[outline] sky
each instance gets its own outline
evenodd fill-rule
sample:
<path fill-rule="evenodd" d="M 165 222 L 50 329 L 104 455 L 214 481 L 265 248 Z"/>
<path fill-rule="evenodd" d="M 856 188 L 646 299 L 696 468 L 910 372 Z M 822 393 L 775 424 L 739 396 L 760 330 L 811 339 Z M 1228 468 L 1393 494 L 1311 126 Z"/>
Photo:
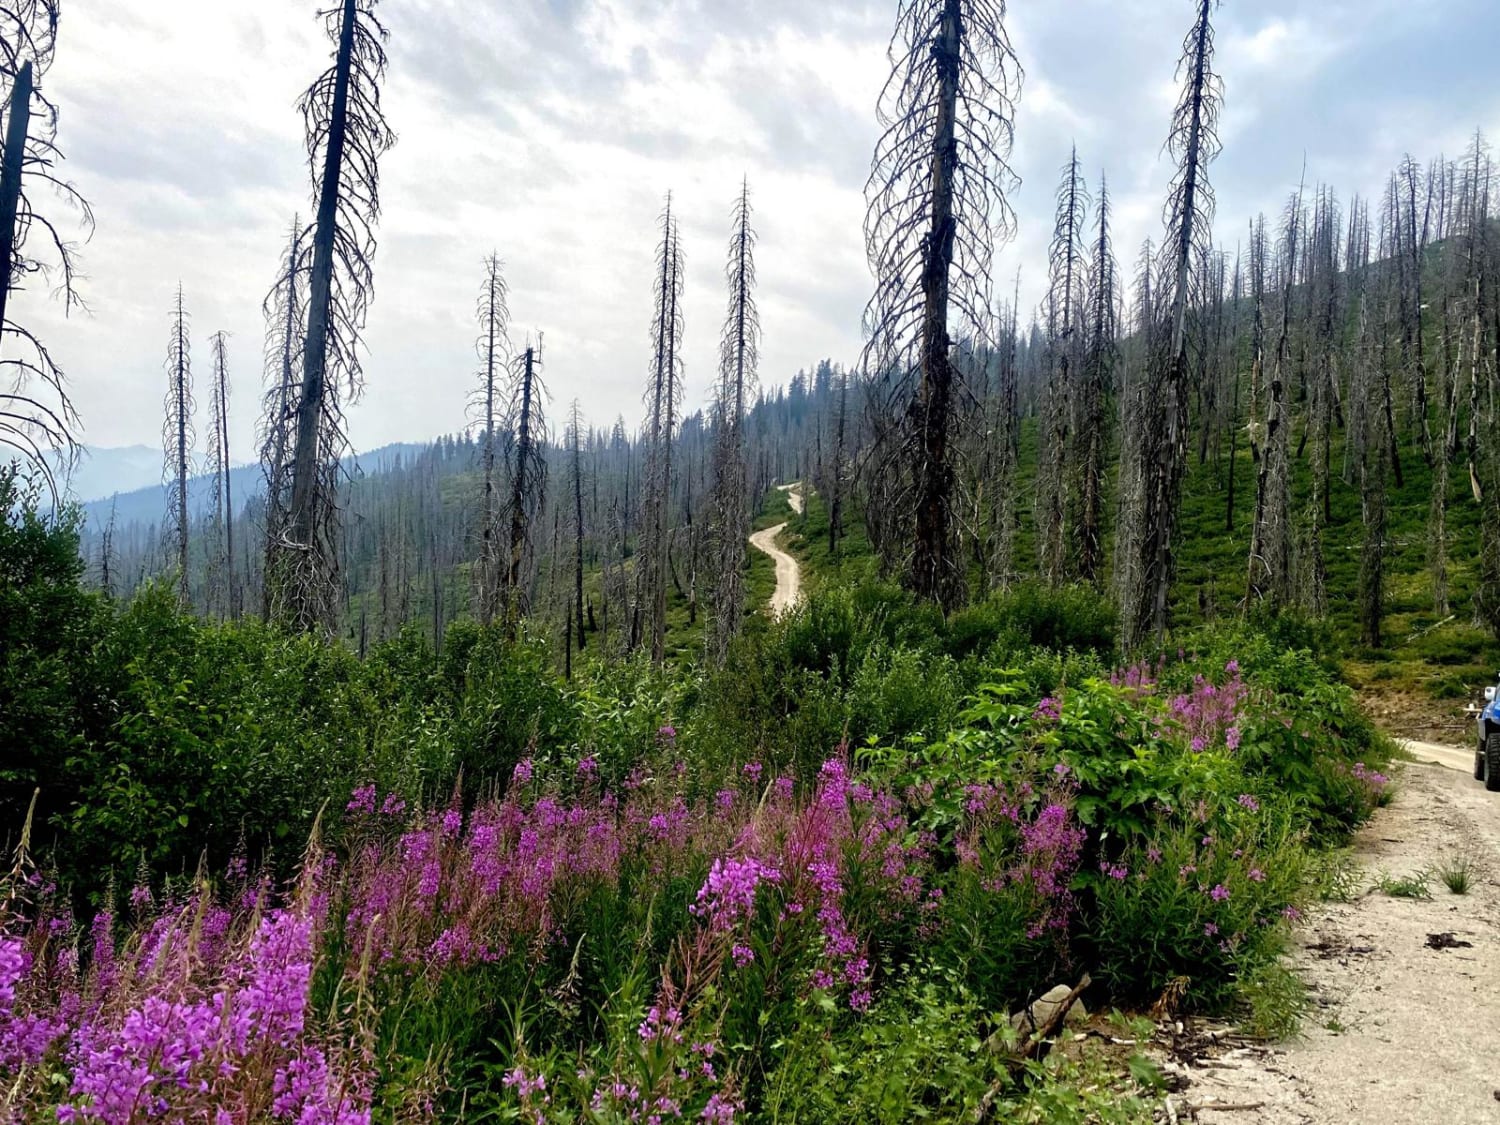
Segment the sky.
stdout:
<path fill-rule="evenodd" d="M 383 0 L 378 9 L 390 32 L 384 109 L 400 140 L 381 163 L 382 206 L 362 398 L 350 413 L 350 437 L 360 450 L 457 431 L 477 376 L 475 308 L 486 254 L 503 257 L 516 342 L 543 332 L 553 419 L 577 396 L 590 423 L 639 425 L 648 363 L 653 259 L 663 198 L 671 190 L 687 258 L 684 356 L 687 409 L 707 404 L 717 363 L 731 203 L 748 178 L 757 230 L 762 383 L 774 386 L 825 357 L 848 364 L 859 358 L 861 313 L 873 287 L 863 242 L 864 196 L 896 0 Z M 88 311 L 63 319 L 61 304 L 37 287 L 13 301 L 13 315 L 39 332 L 66 373 L 89 446 L 158 445 L 171 309 L 180 282 L 191 317 L 199 401 L 207 404 L 210 333 L 229 332 L 233 459 L 252 461 L 264 330 L 260 310 L 294 213 L 309 214 L 312 194 L 296 100 L 332 55 L 311 0 L 64 0 L 59 49 L 45 89 L 59 107 L 63 172 L 93 204 L 97 231 L 80 249 Z M 1341 192 L 1374 192 L 1400 156 L 1460 155 L 1476 127 L 1500 136 L 1500 92 L 1487 51 L 1500 39 L 1500 7 L 1491 0 L 1228 0 L 1217 13 L 1218 67 L 1225 84 L 1224 151 L 1209 174 L 1218 196 L 1217 240 L 1232 249 L 1256 211 L 1276 212 L 1303 174 Z M 1143 239 L 1158 236 L 1170 167 L 1161 147 L 1177 89 L 1173 72 L 1196 5 L 1190 0 L 1012 0 L 1006 23 L 1025 77 L 1016 115 L 1017 236 L 995 256 L 1000 289 L 1022 270 L 1024 306 L 1041 292 L 1058 173 L 1075 143 L 1090 182 L 1107 172 L 1115 211 L 1116 254 L 1128 269 Z M 70 213 L 49 198 L 41 210 L 69 229 Z"/>

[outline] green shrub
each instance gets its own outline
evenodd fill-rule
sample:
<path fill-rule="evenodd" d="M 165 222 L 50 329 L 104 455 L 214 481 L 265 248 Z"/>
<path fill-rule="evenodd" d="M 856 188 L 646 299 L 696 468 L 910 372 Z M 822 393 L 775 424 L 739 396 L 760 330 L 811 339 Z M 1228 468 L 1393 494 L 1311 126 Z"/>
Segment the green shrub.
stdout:
<path fill-rule="evenodd" d="M 1116 1001 L 1148 1005 L 1177 977 L 1187 978 L 1189 1000 L 1209 1010 L 1222 1010 L 1239 998 L 1236 982 L 1277 959 L 1285 944 L 1288 920 L 1298 917 L 1305 895 L 1305 855 L 1285 805 L 1252 810 L 1231 804 L 1199 821 L 1165 818 L 1149 832 L 1134 836 L 1115 859 L 1101 862 L 1100 870 L 1087 873 L 1093 910 L 1084 929 L 1098 977 Z"/>

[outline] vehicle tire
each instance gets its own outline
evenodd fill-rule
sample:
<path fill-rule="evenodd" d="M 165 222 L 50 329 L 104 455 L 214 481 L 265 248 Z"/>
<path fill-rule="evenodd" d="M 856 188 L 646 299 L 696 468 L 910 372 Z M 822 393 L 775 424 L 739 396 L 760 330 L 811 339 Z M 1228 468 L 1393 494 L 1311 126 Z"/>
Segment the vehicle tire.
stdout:
<path fill-rule="evenodd" d="M 1486 764 L 1485 760 L 1486 752 L 1486 748 L 1483 744 L 1476 750 L 1474 768 L 1474 779 L 1484 781 L 1486 774 Z"/>
<path fill-rule="evenodd" d="M 1486 765 L 1485 786 L 1488 791 L 1495 792 L 1500 792 L 1500 730 L 1491 730 L 1488 735 L 1486 741 Z"/>

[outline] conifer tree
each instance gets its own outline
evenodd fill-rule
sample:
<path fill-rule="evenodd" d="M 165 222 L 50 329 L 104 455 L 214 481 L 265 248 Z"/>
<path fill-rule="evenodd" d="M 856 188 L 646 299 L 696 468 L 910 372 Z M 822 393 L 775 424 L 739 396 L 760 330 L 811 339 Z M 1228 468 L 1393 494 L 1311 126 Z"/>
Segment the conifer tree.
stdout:
<path fill-rule="evenodd" d="M 339 462 L 349 446 L 343 424 L 343 405 L 362 391 L 360 339 L 373 289 L 374 226 L 379 216 L 378 161 L 395 141 L 382 113 L 379 88 L 386 68 L 386 31 L 374 11 L 379 0 L 344 0 L 322 13 L 328 35 L 336 45 L 333 65 L 305 92 L 299 104 L 304 119 L 309 163 L 317 203 L 315 225 L 303 251 L 309 255 L 307 321 L 300 376 L 292 408 L 294 427 L 288 494 L 270 499 L 285 511 L 266 572 L 275 617 L 296 630 L 332 630 L 337 615 L 340 589 L 338 503 Z"/>
<path fill-rule="evenodd" d="M 749 398 L 756 388 L 759 324 L 754 296 L 755 276 L 754 251 L 756 237 L 752 228 L 748 187 L 745 183 L 732 213 L 733 230 L 726 269 L 730 301 L 721 339 L 719 381 L 714 410 L 716 437 L 714 456 L 714 564 L 713 621 L 710 633 L 710 655 L 715 663 L 722 663 L 731 639 L 738 633 L 745 609 L 744 568 L 749 522 L 744 420 Z"/>
<path fill-rule="evenodd" d="M 228 417 L 228 404 L 230 388 L 227 366 L 227 334 L 221 331 L 210 336 L 213 369 L 210 402 L 208 457 L 207 469 L 210 479 L 210 510 L 206 548 L 209 578 L 206 596 L 206 610 L 228 620 L 238 615 L 238 598 L 234 562 L 234 521 Z"/>
<path fill-rule="evenodd" d="M 193 419 L 195 405 L 192 386 L 188 319 L 185 311 L 182 288 L 179 284 L 173 313 L 167 362 L 168 387 L 164 405 L 163 441 L 164 459 L 164 481 L 168 486 L 168 508 L 165 526 L 176 571 L 174 575 L 180 600 L 184 607 L 190 605 L 189 562 L 190 522 L 188 487 L 193 449 L 196 441 Z"/>
<path fill-rule="evenodd" d="M 1074 441 L 1071 429 L 1078 393 L 1079 324 L 1086 305 L 1086 228 L 1088 200 L 1075 147 L 1072 151 L 1056 193 L 1057 213 L 1049 256 L 1049 285 L 1046 301 L 1047 328 L 1046 379 L 1042 394 L 1043 458 L 1038 478 L 1037 519 L 1040 568 L 1046 581 L 1055 587 L 1069 576 L 1067 512 L 1070 488 L 1069 453 Z"/>
<path fill-rule="evenodd" d="M 498 455 L 501 436 L 499 427 L 507 368 L 510 362 L 508 292 L 498 255 L 492 252 L 484 261 L 484 275 L 477 303 L 479 332 L 475 347 L 479 360 L 479 383 L 469 405 L 479 432 L 482 499 L 479 517 L 481 522 L 476 594 L 480 620 L 489 624 L 501 607 L 503 572 L 500 523 L 501 501 L 497 472 L 504 464 Z"/>
<path fill-rule="evenodd" d="M 525 567 L 534 549 L 533 532 L 538 514 L 543 508 L 547 470 L 544 454 L 547 438 L 544 408 L 547 393 L 541 378 L 541 346 L 528 346 L 511 362 L 506 419 L 507 429 L 514 435 L 510 445 L 511 460 L 509 466 L 510 495 L 507 512 L 510 531 L 508 558 L 504 582 L 504 602 L 507 631 L 514 638 L 530 601 Z"/>
<path fill-rule="evenodd" d="M 93 216 L 87 201 L 58 171 L 62 155 L 57 143 L 58 110 L 41 89 L 56 52 L 60 6 L 58 0 L 0 0 L 0 100 L 4 109 L 3 158 L 0 162 L 0 454 L 9 449 L 46 481 L 55 503 L 60 500 L 51 456 L 69 468 L 76 462 L 78 419 L 69 396 L 63 372 L 38 336 L 13 316 L 9 297 L 37 275 L 61 297 L 65 314 L 81 304 L 74 244 L 63 234 L 56 220 L 36 208 L 29 188 L 40 187 L 78 213 L 85 237 L 93 232 Z"/>
<path fill-rule="evenodd" d="M 1103 518 L 1108 436 L 1106 425 L 1108 400 L 1113 391 L 1118 349 L 1118 270 L 1112 251 L 1109 222 L 1110 210 L 1107 181 L 1101 176 L 1096 208 L 1095 233 L 1090 253 L 1084 349 L 1078 407 L 1079 423 L 1076 431 L 1074 463 L 1078 467 L 1079 517 L 1077 526 L 1078 572 L 1082 579 L 1098 585 L 1103 567 Z"/>
<path fill-rule="evenodd" d="M 1162 642 L 1169 622 L 1170 594 L 1176 566 L 1176 540 L 1188 438 L 1189 310 L 1198 282 L 1194 267 L 1210 239 L 1214 199 L 1206 170 L 1220 149 L 1217 131 L 1223 86 L 1213 69 L 1214 38 L 1211 17 L 1216 0 L 1197 0 L 1197 17 L 1185 43 L 1179 68 L 1185 82 L 1172 122 L 1166 148 L 1178 163 L 1165 213 L 1167 231 L 1158 300 L 1164 318 L 1152 334 L 1144 391 L 1150 409 L 1143 412 L 1140 439 L 1139 572 L 1137 581 L 1123 591 L 1122 638 L 1127 649 L 1137 648 L 1149 635 Z"/>
<path fill-rule="evenodd" d="M 642 551 L 637 572 L 637 613 L 644 606 L 653 662 L 659 664 L 664 660 L 670 547 L 669 512 L 672 483 L 672 455 L 682 384 L 680 352 L 682 332 L 683 258 L 669 194 L 662 216 L 652 333 L 653 353 L 645 400 L 648 410 L 645 439 L 647 463 L 642 499 Z M 632 627 L 632 645 L 639 639 Z"/>
<path fill-rule="evenodd" d="M 873 468 L 877 495 L 865 506 L 869 515 L 888 505 L 892 528 L 877 536 L 889 566 L 901 565 L 907 585 L 920 596 L 947 607 L 958 604 L 965 592 L 953 510 L 956 483 L 952 436 L 963 388 L 952 354 L 953 333 L 979 341 L 988 327 L 990 266 L 996 237 L 1009 238 L 1014 220 L 1006 196 L 1016 180 L 1008 165 L 1021 72 L 1005 30 L 1005 0 L 901 0 L 890 52 L 893 70 L 880 99 L 881 135 L 866 190 L 866 242 L 877 289 L 865 313 L 868 338 L 864 367 L 872 373 L 878 395 L 874 413 L 879 446 Z"/>

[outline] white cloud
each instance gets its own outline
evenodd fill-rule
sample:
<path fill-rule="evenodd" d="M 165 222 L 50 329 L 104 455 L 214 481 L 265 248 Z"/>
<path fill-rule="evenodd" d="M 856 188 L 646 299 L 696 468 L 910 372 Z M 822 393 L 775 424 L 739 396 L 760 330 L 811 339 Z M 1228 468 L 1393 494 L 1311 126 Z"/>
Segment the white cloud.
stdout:
<path fill-rule="evenodd" d="M 545 330 L 555 415 L 577 394 L 592 422 L 637 421 L 646 360 L 656 219 L 664 193 L 673 188 L 688 245 L 686 366 L 690 407 L 706 402 L 716 360 L 729 206 L 742 176 L 749 177 L 759 223 L 764 382 L 779 382 L 825 355 L 849 362 L 858 354 L 860 316 L 870 285 L 862 234 L 864 188 L 895 5 L 871 0 L 552 0 L 545 4 L 476 4 L 469 0 L 395 0 L 380 7 L 392 31 L 385 109 L 401 140 L 382 165 L 384 211 L 369 332 L 368 391 L 351 420 L 360 447 L 458 428 L 473 371 L 473 310 L 482 257 L 494 247 L 506 260 L 516 330 Z M 236 441 L 248 450 L 259 386 L 260 300 L 274 272 L 292 211 L 308 212 L 310 191 L 295 100 L 331 53 L 309 0 L 69 0 L 49 91 L 60 104 L 68 172 L 95 204 L 100 228 L 83 256 L 94 317 L 67 322 L 35 292 L 20 298 L 18 312 L 37 321 L 68 371 L 92 443 L 118 445 L 156 440 L 170 297 L 181 278 L 200 342 L 219 327 L 232 331 Z M 1495 35 L 1500 18 L 1480 0 L 1450 0 L 1463 15 L 1389 0 L 1268 0 L 1220 9 L 1220 65 L 1227 83 L 1226 153 L 1213 170 L 1225 240 L 1233 243 L 1252 209 L 1277 206 L 1309 150 L 1314 174 L 1365 189 L 1394 154 L 1500 120 L 1500 101 L 1469 83 L 1453 52 Z M 1172 77 L 1192 6 L 1149 0 L 1077 0 L 1068 4 L 1011 5 L 1012 37 L 1028 75 L 1018 115 L 1019 237 L 995 262 L 1004 290 L 1019 263 L 1028 306 L 1040 291 L 1058 170 L 1075 140 L 1091 184 L 1107 169 L 1116 208 L 1117 255 L 1128 266 L 1146 236 L 1156 236 L 1169 169 L 1160 150 L 1177 87 Z M 1405 66 L 1386 65 L 1397 35 Z"/>

